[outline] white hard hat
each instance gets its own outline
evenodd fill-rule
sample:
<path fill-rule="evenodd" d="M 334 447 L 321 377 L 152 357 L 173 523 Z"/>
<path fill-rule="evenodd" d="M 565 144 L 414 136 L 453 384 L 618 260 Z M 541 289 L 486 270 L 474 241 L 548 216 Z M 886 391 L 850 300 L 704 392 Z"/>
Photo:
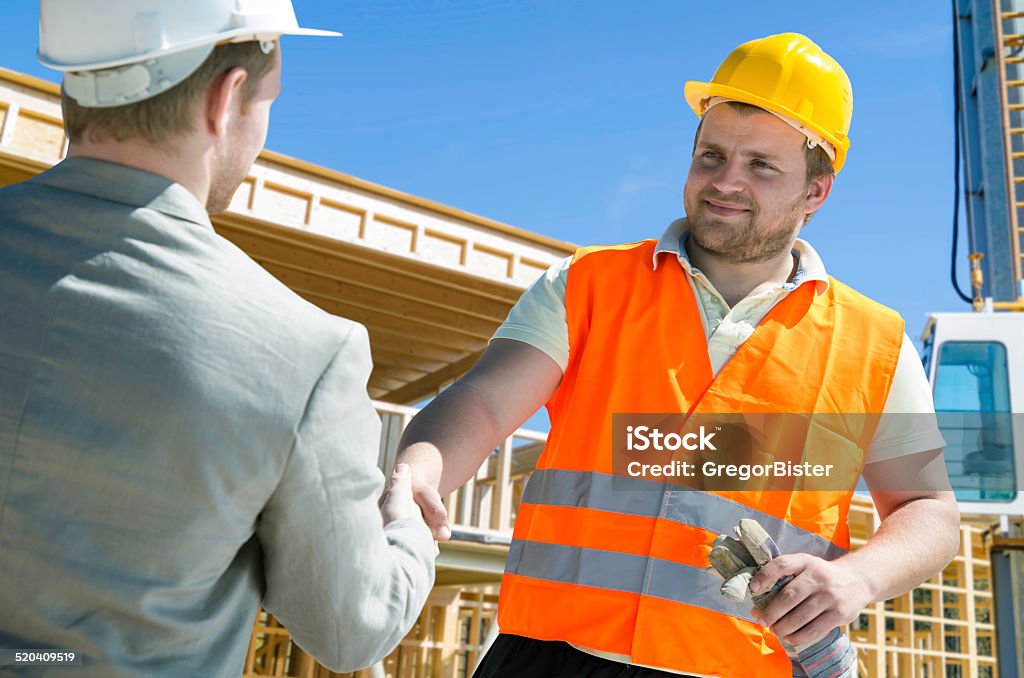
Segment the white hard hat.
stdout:
<path fill-rule="evenodd" d="M 64 91 L 84 107 L 112 107 L 137 102 L 157 95 L 184 80 L 202 64 L 218 43 L 259 40 L 268 52 L 279 35 L 340 36 L 337 32 L 303 28 L 299 26 L 290 0 L 40 0 L 40 34 L 38 59 L 44 65 L 64 72 Z"/>

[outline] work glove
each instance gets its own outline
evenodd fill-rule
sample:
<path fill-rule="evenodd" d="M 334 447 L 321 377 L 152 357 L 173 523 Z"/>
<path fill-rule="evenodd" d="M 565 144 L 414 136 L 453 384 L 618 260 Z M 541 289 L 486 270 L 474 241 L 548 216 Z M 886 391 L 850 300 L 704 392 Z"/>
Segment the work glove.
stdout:
<path fill-rule="evenodd" d="M 764 609 L 794 577 L 787 575 L 779 579 L 763 592 L 755 595 L 750 593 L 749 584 L 754 575 L 768 562 L 782 554 L 774 541 L 756 520 L 742 518 L 734 529 L 735 537 L 722 534 L 714 540 L 708 559 L 710 566 L 706 569 L 717 573 L 725 580 L 720 589 L 723 597 L 734 602 L 742 602 L 749 597 L 758 609 Z M 793 646 L 781 641 L 791 661 L 794 677 L 825 678 L 857 678 L 856 652 L 847 636 L 836 627 L 821 640 L 805 645 Z"/>

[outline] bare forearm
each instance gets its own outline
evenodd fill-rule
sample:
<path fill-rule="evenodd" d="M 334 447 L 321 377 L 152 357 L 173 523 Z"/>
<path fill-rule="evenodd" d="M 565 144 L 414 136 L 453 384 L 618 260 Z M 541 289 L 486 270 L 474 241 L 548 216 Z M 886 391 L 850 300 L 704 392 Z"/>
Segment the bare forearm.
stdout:
<path fill-rule="evenodd" d="M 413 486 L 427 484 L 444 496 L 461 486 L 476 472 L 491 451 L 510 435 L 550 397 L 561 379 L 561 367 L 541 351 L 520 341 L 496 339 L 488 347 L 480 360 L 466 376 L 444 391 L 411 421 L 400 442 L 398 461 L 409 464 L 413 471 Z"/>
<path fill-rule="evenodd" d="M 903 594 L 939 572 L 953 559 L 959 549 L 959 512 L 949 492 L 941 498 L 921 498 L 912 500 L 897 507 L 883 520 L 878 530 L 863 547 L 835 562 L 855 572 L 869 587 L 872 603 Z"/>
<path fill-rule="evenodd" d="M 471 384 L 458 383 L 443 392 L 414 418 L 405 430 L 399 445 L 398 462 L 408 464 L 414 468 L 422 482 L 431 483 L 443 497 L 465 483 L 477 470 L 491 451 L 514 430 L 515 424 L 501 423 L 491 406 Z"/>
<path fill-rule="evenodd" d="M 442 542 L 450 537 L 447 512 L 441 499 L 470 479 L 492 451 L 548 399 L 557 387 L 562 375 L 559 365 L 539 349 L 515 340 L 494 339 L 479 361 L 467 375 L 443 392 L 412 420 L 403 435 L 399 445 L 398 462 L 410 465 L 414 497 L 436 538 Z"/>

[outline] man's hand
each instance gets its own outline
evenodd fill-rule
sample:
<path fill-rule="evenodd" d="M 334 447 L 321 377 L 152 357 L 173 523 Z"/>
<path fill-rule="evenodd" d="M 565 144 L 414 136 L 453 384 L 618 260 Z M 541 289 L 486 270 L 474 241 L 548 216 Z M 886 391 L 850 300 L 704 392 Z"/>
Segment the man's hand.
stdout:
<path fill-rule="evenodd" d="M 449 541 L 451 534 L 447 512 L 440 495 L 435 485 L 419 476 L 414 468 L 412 475 L 412 495 L 422 514 L 424 520 L 437 541 Z"/>
<path fill-rule="evenodd" d="M 750 588 L 754 594 L 764 590 L 782 576 L 793 574 L 794 578 L 764 610 L 753 609 L 753 615 L 785 641 L 794 646 L 812 643 L 824 637 L 834 628 L 852 622 L 872 600 L 872 594 L 864 578 L 844 564 L 841 559 L 832 562 L 807 554 L 789 554 L 770 560 L 751 581 Z"/>
<path fill-rule="evenodd" d="M 381 513 L 385 525 L 399 519 L 419 516 L 420 511 L 414 499 L 411 483 L 411 476 L 409 467 L 405 464 L 400 464 L 395 467 L 387 489 L 380 502 Z"/>
<path fill-rule="evenodd" d="M 424 469 L 419 466 L 406 463 L 398 463 L 395 468 L 391 479 L 380 501 L 381 510 L 386 524 L 394 519 L 420 514 L 436 541 L 448 541 L 451 534 L 446 509 L 434 484 L 425 475 Z"/>

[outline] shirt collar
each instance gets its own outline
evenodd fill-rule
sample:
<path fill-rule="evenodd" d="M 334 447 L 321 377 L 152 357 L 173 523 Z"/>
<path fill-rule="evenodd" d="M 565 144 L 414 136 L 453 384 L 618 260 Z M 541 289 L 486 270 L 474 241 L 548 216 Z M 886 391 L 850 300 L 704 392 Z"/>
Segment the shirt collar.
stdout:
<path fill-rule="evenodd" d="M 817 295 L 823 294 L 829 288 L 829 279 L 822 260 L 814 249 L 808 242 L 798 238 L 794 245 L 793 251 L 798 257 L 797 270 L 792 281 L 779 286 L 785 290 L 792 290 L 809 281 L 815 281 Z M 657 269 L 660 253 L 670 253 L 675 255 L 680 265 L 688 275 L 695 276 L 694 270 L 690 262 L 684 245 L 689 234 L 684 217 L 672 222 L 661 236 L 655 248 L 652 262 L 654 269 Z"/>
<path fill-rule="evenodd" d="M 86 157 L 71 157 L 65 159 L 49 170 L 29 180 L 38 183 L 134 207 L 151 209 L 172 217 L 193 223 L 212 231 L 213 227 L 206 211 L 194 194 L 183 186 L 167 178 L 128 166 Z"/>

